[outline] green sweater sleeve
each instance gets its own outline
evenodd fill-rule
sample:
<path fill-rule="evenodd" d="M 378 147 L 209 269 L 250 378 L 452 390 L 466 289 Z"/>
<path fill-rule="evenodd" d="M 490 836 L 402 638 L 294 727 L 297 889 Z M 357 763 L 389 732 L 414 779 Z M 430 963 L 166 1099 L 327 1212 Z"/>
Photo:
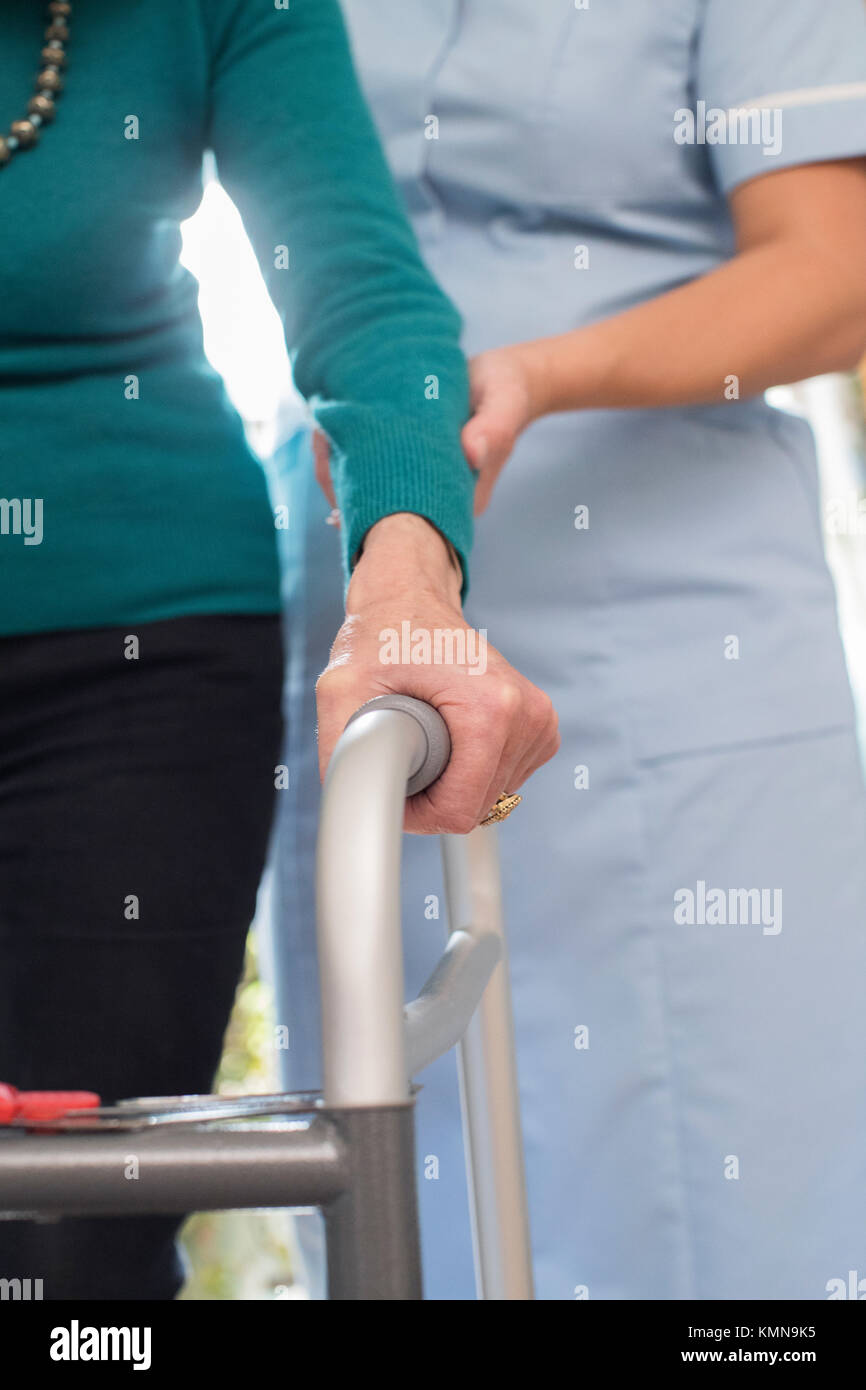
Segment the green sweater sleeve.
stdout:
<path fill-rule="evenodd" d="M 285 331 L 296 383 L 331 442 L 332 475 L 342 518 L 343 563 L 347 578 L 366 531 L 381 517 L 403 510 L 425 516 L 452 542 L 462 561 L 465 581 L 472 534 L 473 475 L 462 454 L 459 433 L 469 414 L 466 362 L 459 348 L 460 317 L 427 271 L 392 180 L 354 72 L 346 30 L 337 0 L 294 0 L 284 9 L 268 0 L 205 0 L 212 67 L 208 144 L 213 149 L 222 184 L 239 209 Z"/>

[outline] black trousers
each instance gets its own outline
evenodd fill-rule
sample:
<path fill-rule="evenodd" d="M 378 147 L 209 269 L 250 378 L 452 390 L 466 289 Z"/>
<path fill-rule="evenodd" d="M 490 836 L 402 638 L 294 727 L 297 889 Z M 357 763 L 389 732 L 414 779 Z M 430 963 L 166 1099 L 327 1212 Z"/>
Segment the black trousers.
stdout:
<path fill-rule="evenodd" d="M 210 1091 L 239 974 L 269 834 L 281 737 L 282 641 L 277 616 L 205 616 L 128 627 L 0 638 L 0 1079 L 23 1089 L 90 1089 L 105 1098 Z M 119 1218 L 0 1221 L 0 1278 L 42 1278 L 45 1299 L 171 1299 L 182 1285 L 183 1271 L 175 1246 L 179 1218 Z"/>

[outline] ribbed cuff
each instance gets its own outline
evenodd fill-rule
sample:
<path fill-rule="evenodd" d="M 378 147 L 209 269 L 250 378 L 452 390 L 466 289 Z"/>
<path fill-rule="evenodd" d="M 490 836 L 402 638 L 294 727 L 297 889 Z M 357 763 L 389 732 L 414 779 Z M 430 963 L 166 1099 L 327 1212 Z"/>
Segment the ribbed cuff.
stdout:
<path fill-rule="evenodd" d="M 417 514 L 431 522 L 455 548 L 463 571 L 462 599 L 469 592 L 468 562 L 473 536 L 472 506 L 476 476 L 466 461 L 458 442 L 448 443 L 441 430 L 426 429 L 422 421 L 352 406 L 336 404 L 322 407 L 316 411 L 317 421 L 331 439 L 331 474 L 341 518 L 341 542 L 344 579 L 346 587 L 366 532 L 383 517 L 404 511 Z"/>

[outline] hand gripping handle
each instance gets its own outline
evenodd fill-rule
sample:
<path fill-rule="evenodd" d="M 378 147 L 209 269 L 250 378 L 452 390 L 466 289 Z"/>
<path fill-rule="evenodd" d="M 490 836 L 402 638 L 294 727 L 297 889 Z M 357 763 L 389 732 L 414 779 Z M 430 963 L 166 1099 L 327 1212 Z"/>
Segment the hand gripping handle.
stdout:
<path fill-rule="evenodd" d="M 360 707 L 351 717 L 346 728 L 363 715 L 376 710 L 397 710 L 412 716 L 420 726 L 426 738 L 426 751 L 419 765 L 412 768 L 406 791 L 407 796 L 414 795 L 430 786 L 441 775 L 448 763 L 451 751 L 450 737 L 446 722 L 434 707 L 426 702 L 410 696 L 398 694 L 391 694 L 373 698 Z"/>

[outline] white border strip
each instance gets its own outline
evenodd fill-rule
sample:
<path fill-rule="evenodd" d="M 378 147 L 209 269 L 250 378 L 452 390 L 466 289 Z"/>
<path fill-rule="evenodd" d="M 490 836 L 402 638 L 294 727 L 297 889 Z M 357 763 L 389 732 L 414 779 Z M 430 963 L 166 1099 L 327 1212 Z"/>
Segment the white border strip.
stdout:
<path fill-rule="evenodd" d="M 853 83 L 829 85 L 818 87 L 798 89 L 765 95 L 753 100 L 741 102 L 729 108 L 730 111 L 757 108 L 771 108 L 775 109 L 806 106 L 828 102 L 839 102 L 866 98 L 866 81 Z"/>

